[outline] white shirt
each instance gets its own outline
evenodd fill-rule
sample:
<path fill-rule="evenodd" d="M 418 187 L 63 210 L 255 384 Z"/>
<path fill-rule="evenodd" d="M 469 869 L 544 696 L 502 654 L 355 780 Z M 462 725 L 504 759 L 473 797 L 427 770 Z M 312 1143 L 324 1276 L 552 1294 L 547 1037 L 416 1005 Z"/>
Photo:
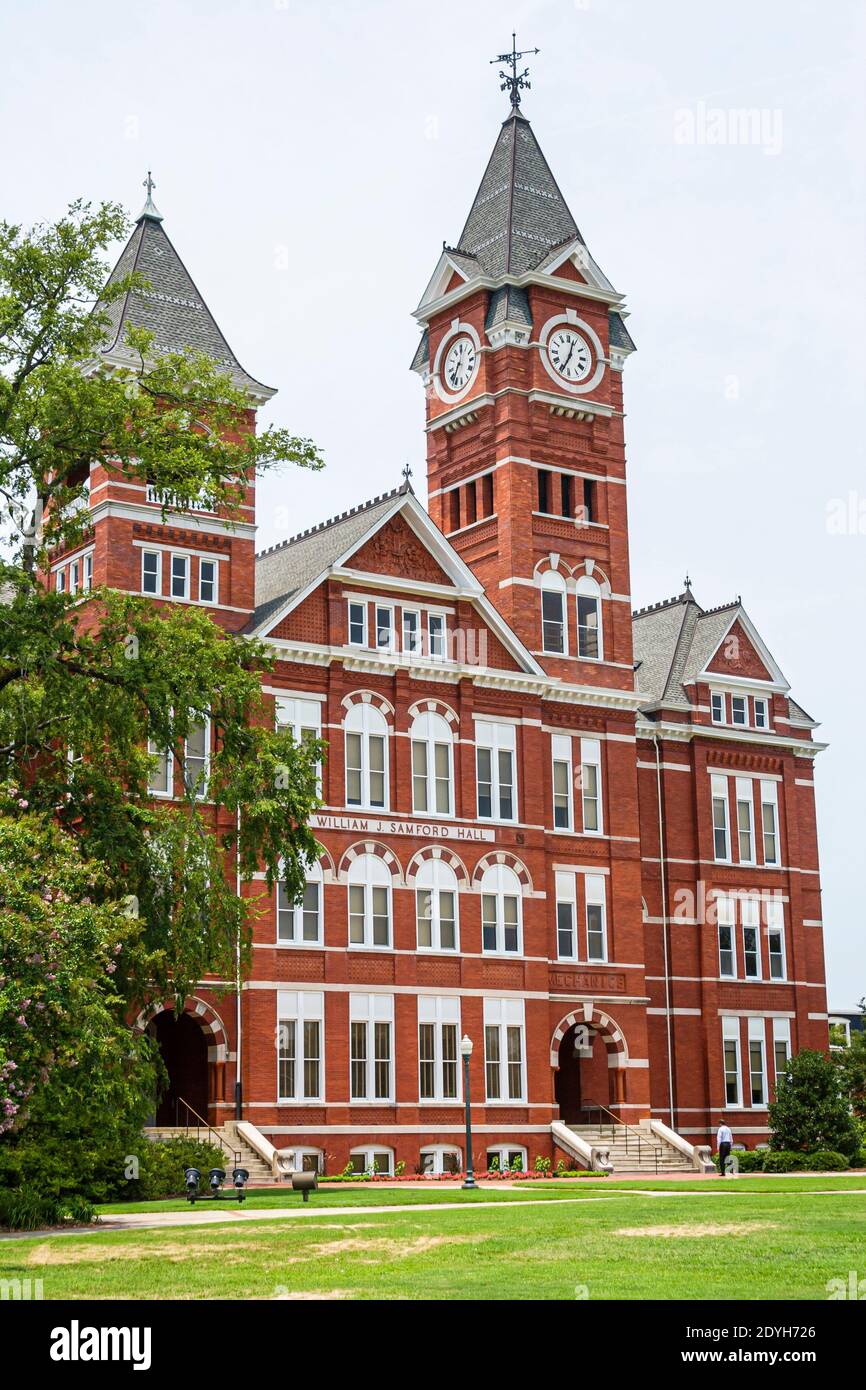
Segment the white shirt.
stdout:
<path fill-rule="evenodd" d="M 732 1132 L 730 1128 L 725 1124 L 721 1124 L 718 1129 L 717 1136 L 717 1145 L 725 1143 L 731 1144 L 733 1139 Z"/>

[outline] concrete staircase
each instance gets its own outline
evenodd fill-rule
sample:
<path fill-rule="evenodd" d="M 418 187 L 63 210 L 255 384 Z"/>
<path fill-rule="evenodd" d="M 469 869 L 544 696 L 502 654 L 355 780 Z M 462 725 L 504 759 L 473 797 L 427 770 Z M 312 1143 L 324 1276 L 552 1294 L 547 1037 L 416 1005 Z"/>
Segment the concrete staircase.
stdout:
<path fill-rule="evenodd" d="M 567 1129 L 593 1148 L 602 1147 L 608 1150 L 614 1173 L 619 1176 L 632 1173 L 662 1176 L 682 1172 L 695 1173 L 695 1165 L 691 1159 L 662 1138 L 643 1129 L 608 1123 L 587 1125 L 566 1125 Z"/>
<path fill-rule="evenodd" d="M 225 1153 L 224 1165 L 227 1175 L 227 1181 L 231 1183 L 231 1170 L 235 1163 L 236 1154 L 240 1154 L 239 1166 L 246 1168 L 249 1174 L 249 1185 L 260 1186 L 278 1185 L 271 1169 L 238 1132 L 234 1121 L 215 1128 L 209 1134 L 203 1127 L 196 1136 L 195 1128 L 188 1129 L 182 1126 L 149 1126 L 145 1131 L 148 1138 L 154 1140 L 190 1137 L 213 1141 L 215 1134 Z"/>

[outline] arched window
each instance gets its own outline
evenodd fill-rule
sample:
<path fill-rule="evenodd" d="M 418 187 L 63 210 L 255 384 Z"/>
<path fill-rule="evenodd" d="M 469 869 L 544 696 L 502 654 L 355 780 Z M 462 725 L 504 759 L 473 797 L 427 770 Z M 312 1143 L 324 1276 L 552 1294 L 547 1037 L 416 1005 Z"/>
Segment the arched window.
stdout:
<path fill-rule="evenodd" d="M 394 1168 L 394 1157 L 393 1150 L 382 1148 L 365 1148 L 361 1149 L 353 1149 L 350 1154 L 350 1166 L 352 1171 L 357 1174 L 374 1175 L 392 1175 Z"/>
<path fill-rule="evenodd" d="M 434 813 L 446 816 L 453 816 L 453 743 L 451 729 L 446 719 L 438 713 L 427 711 L 416 716 L 411 727 L 413 806 L 415 813 Z"/>
<path fill-rule="evenodd" d="M 458 950 L 458 886 L 456 874 L 450 865 L 438 859 L 430 859 L 423 862 L 416 877 L 416 906 L 417 942 L 419 950 L 452 951 Z"/>
<path fill-rule="evenodd" d="M 603 647 L 600 586 L 591 576 L 585 575 L 578 580 L 577 587 L 578 655 L 583 659 L 601 660 L 603 656 Z"/>
<path fill-rule="evenodd" d="M 322 892 L 323 878 L 321 864 L 315 863 L 307 869 L 304 893 L 301 902 L 294 902 L 288 892 L 285 882 L 277 881 L 277 943 L 299 945 L 322 944 Z"/>
<path fill-rule="evenodd" d="M 349 946 L 391 947 L 391 874 L 383 860 L 375 855 L 362 854 L 352 861 L 348 871 L 349 915 Z"/>
<path fill-rule="evenodd" d="M 351 706 L 345 718 L 346 805 L 378 809 L 386 808 L 388 795 L 388 760 L 387 755 L 388 725 L 381 711 L 367 703 L 358 703 Z"/>
<path fill-rule="evenodd" d="M 548 570 L 543 574 L 541 583 L 542 643 L 543 651 L 555 654 L 567 654 L 568 646 L 566 614 L 566 587 L 564 577 L 556 570 Z"/>
<path fill-rule="evenodd" d="M 431 1145 L 420 1150 L 420 1167 L 422 1174 L 433 1176 L 454 1175 L 462 1172 L 462 1155 L 460 1149 L 445 1145 Z"/>
<path fill-rule="evenodd" d="M 498 864 L 489 866 L 484 873 L 481 884 L 482 896 L 482 945 L 484 953 L 509 954 L 520 954 L 522 950 L 522 930 L 521 885 L 516 873 L 507 865 Z"/>

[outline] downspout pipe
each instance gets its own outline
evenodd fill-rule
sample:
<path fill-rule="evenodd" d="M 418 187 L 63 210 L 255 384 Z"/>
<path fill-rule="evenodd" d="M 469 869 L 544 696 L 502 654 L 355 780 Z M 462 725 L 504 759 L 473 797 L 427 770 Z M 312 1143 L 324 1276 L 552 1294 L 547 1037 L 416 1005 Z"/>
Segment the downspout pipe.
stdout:
<path fill-rule="evenodd" d="M 669 946 L 668 904 L 662 783 L 661 752 L 658 735 L 653 733 L 653 743 L 655 751 L 661 891 L 661 914 L 662 918 L 667 1062 L 669 1097 L 669 1115 L 671 1128 L 676 1131 L 673 1080 L 673 1048 Z"/>

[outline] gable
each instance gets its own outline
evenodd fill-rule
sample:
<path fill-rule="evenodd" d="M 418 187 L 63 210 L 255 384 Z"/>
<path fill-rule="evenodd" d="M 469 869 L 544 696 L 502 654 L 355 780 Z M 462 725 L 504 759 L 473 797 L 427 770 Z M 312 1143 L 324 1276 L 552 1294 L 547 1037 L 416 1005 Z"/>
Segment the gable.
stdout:
<path fill-rule="evenodd" d="M 409 526 L 401 514 L 396 514 L 344 561 L 349 569 L 409 579 L 415 578 L 423 582 L 453 586 L 453 580 L 441 567 L 424 544 Z"/>
<path fill-rule="evenodd" d="M 715 674 L 735 676 L 768 681 L 773 681 L 774 677 L 765 664 L 741 622 L 737 620 L 731 627 L 714 654 L 706 669 Z"/>
<path fill-rule="evenodd" d="M 455 271 L 452 275 L 445 288 L 444 293 L 446 294 L 453 290 L 462 286 L 465 282 L 465 277 L 462 276 Z"/>
<path fill-rule="evenodd" d="M 585 284 L 587 283 L 586 279 L 577 269 L 572 259 L 568 259 L 555 269 L 552 273 L 557 277 Z"/>

